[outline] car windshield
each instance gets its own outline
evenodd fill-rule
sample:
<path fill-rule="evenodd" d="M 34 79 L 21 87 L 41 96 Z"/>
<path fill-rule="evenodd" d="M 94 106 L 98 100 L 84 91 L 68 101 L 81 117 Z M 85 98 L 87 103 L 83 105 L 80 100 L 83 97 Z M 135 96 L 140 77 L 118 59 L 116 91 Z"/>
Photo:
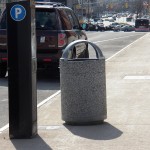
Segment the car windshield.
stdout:
<path fill-rule="evenodd" d="M 55 30 L 57 27 L 56 18 L 56 14 L 55 10 L 49 10 L 37 9 L 36 12 L 36 28 L 38 29 Z"/>
<path fill-rule="evenodd" d="M 0 29 L 6 29 L 6 12 L 5 10 L 1 19 L 0 25 Z"/>

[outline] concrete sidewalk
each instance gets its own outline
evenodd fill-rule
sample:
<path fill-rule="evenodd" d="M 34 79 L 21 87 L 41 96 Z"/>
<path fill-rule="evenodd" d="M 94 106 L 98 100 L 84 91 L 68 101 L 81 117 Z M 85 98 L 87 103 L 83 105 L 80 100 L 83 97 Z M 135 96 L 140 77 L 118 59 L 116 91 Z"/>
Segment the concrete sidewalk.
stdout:
<path fill-rule="evenodd" d="M 106 64 L 107 97 L 107 107 L 108 115 L 106 120 L 104 124 L 100 125 L 86 126 L 73 126 L 65 125 L 61 118 L 61 112 L 60 103 L 61 95 L 59 94 L 52 99 L 53 100 L 48 102 L 38 109 L 38 136 L 32 139 L 22 140 L 9 140 L 8 130 L 4 131 L 0 136 L 0 150 L 45 150 L 113 150 L 150 150 L 150 82 L 150 32 L 143 37 L 138 40 L 107 61 Z"/>

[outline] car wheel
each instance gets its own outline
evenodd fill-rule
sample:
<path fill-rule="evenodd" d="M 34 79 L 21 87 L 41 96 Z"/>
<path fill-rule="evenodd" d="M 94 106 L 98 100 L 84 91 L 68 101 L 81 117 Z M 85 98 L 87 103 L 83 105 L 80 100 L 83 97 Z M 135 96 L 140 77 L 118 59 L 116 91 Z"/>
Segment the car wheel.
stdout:
<path fill-rule="evenodd" d="M 0 78 L 4 78 L 6 76 L 7 70 L 7 66 L 2 64 L 0 64 Z"/>

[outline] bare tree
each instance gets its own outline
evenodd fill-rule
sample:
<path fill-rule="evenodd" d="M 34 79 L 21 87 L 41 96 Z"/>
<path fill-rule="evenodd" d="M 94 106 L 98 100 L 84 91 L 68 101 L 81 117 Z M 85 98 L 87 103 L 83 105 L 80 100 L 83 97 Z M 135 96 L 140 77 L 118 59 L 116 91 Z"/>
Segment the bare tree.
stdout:
<path fill-rule="evenodd" d="M 132 5 L 133 9 L 132 9 L 134 13 L 136 13 L 138 18 L 138 16 L 140 16 L 144 9 L 143 4 L 143 0 L 134 0 L 133 4 Z"/>

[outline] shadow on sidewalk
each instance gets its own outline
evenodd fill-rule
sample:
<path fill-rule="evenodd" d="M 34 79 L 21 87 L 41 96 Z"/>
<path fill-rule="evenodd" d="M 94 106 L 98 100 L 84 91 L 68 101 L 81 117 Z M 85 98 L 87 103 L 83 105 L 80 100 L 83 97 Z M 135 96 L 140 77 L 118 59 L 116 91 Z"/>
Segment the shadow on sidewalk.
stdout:
<path fill-rule="evenodd" d="M 110 124 L 106 122 L 104 123 L 99 125 L 83 126 L 73 126 L 64 124 L 65 127 L 71 132 L 75 135 L 89 139 L 98 140 L 109 140 L 114 139 L 119 137 L 124 133 Z"/>
<path fill-rule="evenodd" d="M 16 150 L 51 150 L 53 149 L 49 147 L 49 144 L 48 146 L 38 134 L 37 136 L 32 139 L 12 139 L 11 141 L 13 144 Z"/>

